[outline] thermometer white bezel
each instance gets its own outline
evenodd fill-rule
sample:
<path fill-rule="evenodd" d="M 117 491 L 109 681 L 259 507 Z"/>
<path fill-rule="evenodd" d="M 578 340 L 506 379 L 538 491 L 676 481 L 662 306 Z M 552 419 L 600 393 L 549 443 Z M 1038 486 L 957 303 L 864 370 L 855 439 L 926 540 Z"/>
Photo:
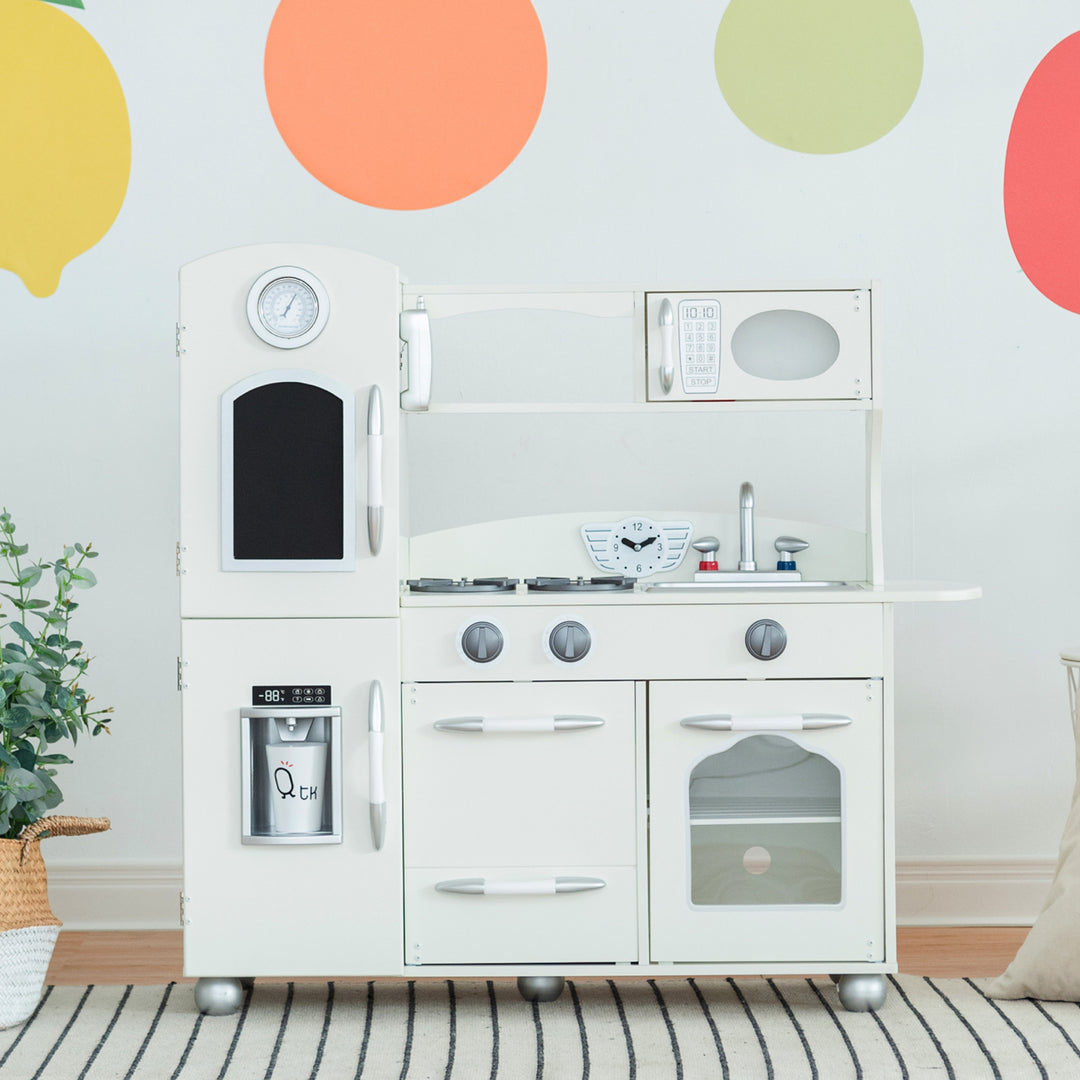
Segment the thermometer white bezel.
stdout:
<path fill-rule="evenodd" d="M 330 309 L 328 293 L 319 279 L 305 269 L 295 266 L 279 266 L 266 271 L 258 277 L 249 290 L 246 304 L 248 321 L 256 335 L 266 343 L 278 348 L 292 349 L 306 345 L 317 338 L 327 323 Z M 296 332 L 287 331 L 274 325 L 266 316 L 263 305 L 264 296 L 274 285 L 287 280 L 295 281 L 313 305 L 312 317 Z"/>

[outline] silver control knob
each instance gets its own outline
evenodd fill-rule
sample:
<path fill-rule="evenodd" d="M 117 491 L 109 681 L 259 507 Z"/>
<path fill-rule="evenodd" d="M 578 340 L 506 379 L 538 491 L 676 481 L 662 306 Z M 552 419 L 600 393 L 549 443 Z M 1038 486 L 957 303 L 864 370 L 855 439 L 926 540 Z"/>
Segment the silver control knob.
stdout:
<path fill-rule="evenodd" d="M 578 662 L 586 656 L 591 647 L 591 633 L 582 623 L 572 620 L 566 620 L 555 626 L 549 634 L 548 644 L 551 652 L 557 659 L 569 663 Z"/>
<path fill-rule="evenodd" d="M 488 663 L 496 659 L 501 653 L 504 646 L 504 638 L 502 633 L 493 623 L 481 621 L 469 625 L 462 634 L 461 645 L 464 654 L 471 660 L 477 663 Z"/>
<path fill-rule="evenodd" d="M 747 649 L 755 658 L 765 661 L 776 659 L 786 649 L 787 639 L 786 632 L 780 623 L 770 619 L 762 619 L 753 623 L 746 632 L 744 641 Z"/>
<path fill-rule="evenodd" d="M 692 547 L 697 551 L 703 555 L 713 554 L 718 550 L 719 544 L 719 540 L 714 536 L 704 536 L 692 542 Z M 702 561 L 715 561 L 711 560 L 703 559 Z"/>

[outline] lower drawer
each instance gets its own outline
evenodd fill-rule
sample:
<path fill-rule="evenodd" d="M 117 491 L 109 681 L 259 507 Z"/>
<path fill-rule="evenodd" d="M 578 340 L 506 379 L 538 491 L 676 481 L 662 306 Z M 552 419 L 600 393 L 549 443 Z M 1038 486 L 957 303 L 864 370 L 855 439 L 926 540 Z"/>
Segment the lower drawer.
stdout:
<path fill-rule="evenodd" d="M 407 869 L 405 875 L 406 964 L 531 963 L 586 963 L 637 961 L 637 905 L 635 868 L 622 866 L 517 868 L 466 867 Z"/>

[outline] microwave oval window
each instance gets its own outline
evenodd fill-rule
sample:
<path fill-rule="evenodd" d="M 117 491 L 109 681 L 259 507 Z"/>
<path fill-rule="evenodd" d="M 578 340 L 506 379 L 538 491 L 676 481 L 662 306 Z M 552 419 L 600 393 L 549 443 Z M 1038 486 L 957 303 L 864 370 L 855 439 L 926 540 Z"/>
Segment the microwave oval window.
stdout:
<path fill-rule="evenodd" d="M 732 356 L 738 367 L 747 374 L 762 379 L 785 381 L 809 379 L 823 374 L 836 362 L 840 351 L 840 339 L 834 327 L 822 318 L 809 312 L 789 309 L 776 309 L 757 313 L 744 320 L 734 331 L 731 342 Z"/>

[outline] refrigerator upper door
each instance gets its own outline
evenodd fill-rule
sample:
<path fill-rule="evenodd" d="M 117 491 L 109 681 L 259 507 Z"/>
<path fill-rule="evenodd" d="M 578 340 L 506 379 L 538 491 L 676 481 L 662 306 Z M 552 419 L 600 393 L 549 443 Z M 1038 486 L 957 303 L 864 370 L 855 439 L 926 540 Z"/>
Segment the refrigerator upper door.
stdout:
<path fill-rule="evenodd" d="M 400 291 L 396 267 L 361 253 L 311 245 L 257 245 L 218 253 L 184 266 L 180 273 L 180 544 L 178 563 L 182 617 L 282 617 L 393 616 L 398 610 L 398 545 L 369 543 L 372 509 L 379 517 L 382 536 L 398 536 L 398 410 L 381 411 L 379 433 L 364 433 L 371 397 L 393 401 L 397 392 Z"/>

